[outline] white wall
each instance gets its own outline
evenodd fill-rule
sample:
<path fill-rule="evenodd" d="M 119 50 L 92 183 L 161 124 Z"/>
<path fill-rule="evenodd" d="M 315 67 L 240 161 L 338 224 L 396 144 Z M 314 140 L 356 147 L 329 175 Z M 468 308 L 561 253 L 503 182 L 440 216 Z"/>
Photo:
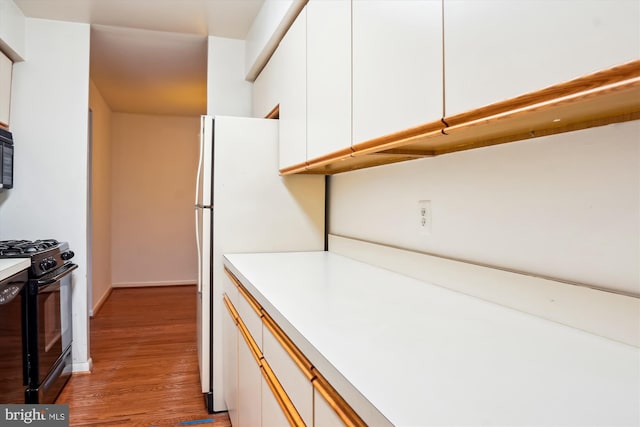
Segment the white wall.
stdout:
<path fill-rule="evenodd" d="M 29 53 L 27 61 L 14 64 L 12 90 L 12 129 L 15 142 L 15 177 L 14 188 L 6 193 L 0 205 L 1 239 L 15 238 L 26 239 L 53 238 L 68 242 L 76 255 L 74 261 L 80 266 L 73 274 L 73 352 L 74 370 L 88 370 L 90 366 L 89 355 L 86 265 L 87 266 L 87 153 L 89 86 L 89 25 L 26 18 L 26 45 Z"/>
<path fill-rule="evenodd" d="M 537 139 L 341 174 L 331 178 L 330 215 L 330 232 L 336 234 L 571 281 L 640 295 L 640 121 L 636 121 Z M 433 215 L 431 236 L 418 233 L 419 212 L 417 201 L 431 199 Z"/>
<path fill-rule="evenodd" d="M 114 287 L 156 285 L 193 284 L 197 282 L 197 254 L 195 240 L 194 207 L 196 170 L 198 161 L 200 121 L 199 117 L 164 116 L 114 113 L 112 117 L 111 187 L 112 267 L 112 281 Z"/>
<path fill-rule="evenodd" d="M 250 117 L 252 104 L 251 92 L 252 84 L 244 79 L 244 67 L 246 42 L 239 40 L 209 36 L 208 41 L 208 68 L 207 91 L 207 115 L 224 115 L 244 117 Z"/>
<path fill-rule="evenodd" d="M 92 80 L 90 86 L 90 105 L 92 112 L 92 145 L 91 168 L 91 276 L 89 280 L 90 286 L 90 310 L 93 315 L 109 294 L 112 282 L 111 273 L 111 132 L 112 112 Z"/>

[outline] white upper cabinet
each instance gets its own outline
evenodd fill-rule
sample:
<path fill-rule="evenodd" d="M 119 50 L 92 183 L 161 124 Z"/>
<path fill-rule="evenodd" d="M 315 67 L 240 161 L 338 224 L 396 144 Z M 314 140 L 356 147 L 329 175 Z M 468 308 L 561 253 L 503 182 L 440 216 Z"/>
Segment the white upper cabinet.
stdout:
<path fill-rule="evenodd" d="M 443 114 L 442 69 L 442 3 L 438 0 L 353 0 L 353 143 L 355 144 L 441 118 Z"/>
<path fill-rule="evenodd" d="M 276 53 L 278 64 L 278 89 L 280 93 L 279 152 L 279 167 L 282 168 L 306 162 L 307 126 L 307 99 L 306 92 L 307 86 L 306 77 L 307 73 L 306 54 L 306 29 L 307 11 L 303 9 L 282 40 Z"/>
<path fill-rule="evenodd" d="M 8 127 L 9 125 L 10 114 L 11 92 L 12 66 L 13 64 L 11 60 L 0 51 L 0 124 Z"/>
<path fill-rule="evenodd" d="M 281 80 L 280 75 L 282 68 L 280 65 L 280 50 L 276 50 L 271 57 L 254 82 L 252 92 L 252 117 L 265 118 L 280 102 L 280 95 L 282 91 L 280 87 Z"/>
<path fill-rule="evenodd" d="M 306 7 L 307 11 L 307 159 L 312 159 L 342 149 L 350 147 L 351 143 L 351 0 L 310 0 Z"/>
<path fill-rule="evenodd" d="M 16 62 L 26 58 L 26 17 L 13 0 L 0 0 L 0 43 L 3 47 L 4 52 Z"/>
<path fill-rule="evenodd" d="M 640 1 L 633 0 L 444 0 L 445 116 L 449 116 L 523 94 L 636 59 L 640 56 Z"/>

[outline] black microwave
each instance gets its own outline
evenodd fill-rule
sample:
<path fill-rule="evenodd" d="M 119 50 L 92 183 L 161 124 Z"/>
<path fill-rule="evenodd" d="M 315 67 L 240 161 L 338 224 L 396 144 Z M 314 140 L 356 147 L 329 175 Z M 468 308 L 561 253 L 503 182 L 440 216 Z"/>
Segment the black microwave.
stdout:
<path fill-rule="evenodd" d="M 0 191 L 13 188 L 13 178 L 14 148 L 12 134 L 7 130 L 0 128 Z"/>

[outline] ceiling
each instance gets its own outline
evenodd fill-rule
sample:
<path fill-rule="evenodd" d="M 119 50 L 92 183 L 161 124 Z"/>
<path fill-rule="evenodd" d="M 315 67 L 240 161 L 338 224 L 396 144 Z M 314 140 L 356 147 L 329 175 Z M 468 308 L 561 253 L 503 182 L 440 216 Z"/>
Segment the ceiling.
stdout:
<path fill-rule="evenodd" d="M 195 115 L 206 114 L 207 46 L 207 36 L 211 35 L 228 38 L 245 39 L 248 31 L 265 0 L 13 0 L 27 17 L 86 23 L 91 24 L 90 76 L 113 112 L 171 115 Z"/>

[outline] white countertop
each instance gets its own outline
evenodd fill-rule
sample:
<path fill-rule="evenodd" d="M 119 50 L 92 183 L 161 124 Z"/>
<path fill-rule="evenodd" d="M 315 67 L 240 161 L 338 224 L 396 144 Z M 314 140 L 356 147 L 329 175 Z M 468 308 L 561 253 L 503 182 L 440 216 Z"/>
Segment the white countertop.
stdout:
<path fill-rule="evenodd" d="M 30 258 L 12 258 L 8 259 L 0 259 L 0 281 L 30 267 Z"/>
<path fill-rule="evenodd" d="M 328 252 L 302 253 L 248 254 L 226 255 L 226 264 L 312 362 L 345 398 L 357 402 L 367 400 L 395 426 L 454 425 L 640 425 L 640 349 L 423 282 Z"/>

